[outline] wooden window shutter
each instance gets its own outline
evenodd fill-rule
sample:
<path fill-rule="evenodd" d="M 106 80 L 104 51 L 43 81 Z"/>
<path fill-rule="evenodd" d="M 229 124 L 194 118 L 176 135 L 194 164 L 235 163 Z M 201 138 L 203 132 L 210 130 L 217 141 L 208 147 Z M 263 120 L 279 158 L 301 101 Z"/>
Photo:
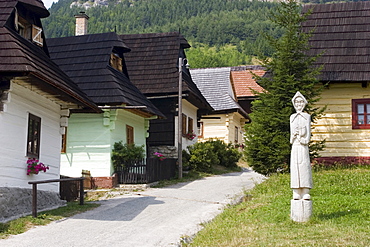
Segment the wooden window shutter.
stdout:
<path fill-rule="evenodd" d="M 38 27 L 39 26 L 32 25 L 32 41 L 36 43 L 37 45 L 42 46 L 43 46 L 43 41 L 41 33 L 42 33 L 42 28 Z"/>
<path fill-rule="evenodd" d="M 126 140 L 127 144 L 134 144 L 134 128 L 132 126 L 126 125 Z"/>
<path fill-rule="evenodd" d="M 110 57 L 110 65 L 117 70 L 121 71 L 122 73 L 122 58 L 121 58 L 117 55 L 112 53 Z"/>
<path fill-rule="evenodd" d="M 65 127 L 65 132 L 62 136 L 61 152 L 62 153 L 66 153 L 67 137 L 67 127 Z"/>
<path fill-rule="evenodd" d="M 182 134 L 185 135 L 187 134 L 187 116 L 184 114 L 182 114 Z"/>

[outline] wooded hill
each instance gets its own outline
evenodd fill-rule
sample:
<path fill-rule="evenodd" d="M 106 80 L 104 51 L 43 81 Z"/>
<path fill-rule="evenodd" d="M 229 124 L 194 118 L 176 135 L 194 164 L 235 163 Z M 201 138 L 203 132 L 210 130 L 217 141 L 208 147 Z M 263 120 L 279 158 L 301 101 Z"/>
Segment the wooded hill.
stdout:
<path fill-rule="evenodd" d="M 260 33 L 268 33 L 277 38 L 281 35 L 281 30 L 274 27 L 268 18 L 271 10 L 279 3 L 253 0 L 163 0 L 122 0 L 118 3 L 114 0 L 108 0 L 108 6 L 93 7 L 86 9 L 82 7 L 71 7 L 72 0 L 60 0 L 49 8 L 51 15 L 42 22 L 45 29 L 46 37 L 62 37 L 74 35 L 74 15 L 84 10 L 89 17 L 88 33 L 98 33 L 115 31 L 119 34 L 163 32 L 180 31 L 191 44 L 193 48 L 187 51 L 187 56 L 192 58 L 192 67 L 210 67 L 233 66 L 252 63 L 252 57 L 261 54 L 269 56 L 272 51 Z"/>

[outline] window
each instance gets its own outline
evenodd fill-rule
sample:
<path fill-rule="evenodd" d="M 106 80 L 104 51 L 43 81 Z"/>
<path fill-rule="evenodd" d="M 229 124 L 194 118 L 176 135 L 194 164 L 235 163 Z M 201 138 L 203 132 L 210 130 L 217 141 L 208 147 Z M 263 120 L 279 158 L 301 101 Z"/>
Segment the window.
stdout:
<path fill-rule="evenodd" d="M 203 122 L 199 122 L 198 125 L 199 125 L 198 128 L 198 137 L 199 137 L 203 138 L 204 128 Z"/>
<path fill-rule="evenodd" d="M 239 129 L 236 125 L 235 127 L 235 131 L 234 136 L 235 134 L 234 139 L 235 143 L 238 143 Z"/>
<path fill-rule="evenodd" d="M 352 102 L 352 128 L 355 129 L 370 129 L 370 99 L 353 99 Z"/>
<path fill-rule="evenodd" d="M 134 128 L 132 126 L 126 125 L 126 143 L 129 144 L 134 144 Z"/>
<path fill-rule="evenodd" d="M 184 135 L 184 137 L 187 133 L 187 116 L 184 114 L 182 114 L 182 135 Z"/>
<path fill-rule="evenodd" d="M 43 46 L 42 29 L 42 28 L 32 24 L 25 19 L 18 15 L 18 13 L 16 10 L 15 19 L 15 27 L 19 34 L 23 37 L 28 40 L 30 40 L 40 46 Z"/>
<path fill-rule="evenodd" d="M 27 148 L 27 156 L 33 158 L 39 158 L 40 144 L 41 124 L 41 118 L 38 117 L 32 114 L 29 114 L 28 127 Z"/>
<path fill-rule="evenodd" d="M 30 40 L 31 38 L 31 25 L 28 21 L 23 18 L 19 16 L 18 17 L 18 24 L 17 22 L 16 27 L 17 29 L 19 34 L 26 39 Z"/>
<path fill-rule="evenodd" d="M 188 133 L 193 133 L 194 132 L 193 123 L 193 119 L 189 117 L 188 120 Z"/>
<path fill-rule="evenodd" d="M 112 53 L 110 59 L 110 65 L 115 69 L 122 72 L 122 58 L 120 58 L 118 54 Z"/>

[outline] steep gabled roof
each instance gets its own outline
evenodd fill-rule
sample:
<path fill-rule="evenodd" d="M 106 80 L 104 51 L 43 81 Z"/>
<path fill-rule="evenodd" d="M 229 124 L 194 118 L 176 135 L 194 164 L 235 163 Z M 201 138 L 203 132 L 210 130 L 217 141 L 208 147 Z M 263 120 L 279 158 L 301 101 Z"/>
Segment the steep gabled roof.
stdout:
<path fill-rule="evenodd" d="M 230 76 L 231 68 L 227 67 L 222 68 L 217 68 L 195 69 L 190 70 L 192 78 L 206 99 L 212 107 L 216 112 L 238 112 L 246 118 L 249 118 L 248 115 L 240 106 L 236 101 L 230 80 Z"/>
<path fill-rule="evenodd" d="M 254 74 L 261 77 L 267 72 L 264 70 L 256 69 L 258 70 L 232 70 L 231 73 L 231 80 L 234 87 L 236 96 L 237 98 L 244 97 L 251 97 L 255 96 L 253 90 L 258 92 L 262 92 L 263 88 L 257 83 L 254 77 Z"/>
<path fill-rule="evenodd" d="M 28 9 L 32 12 L 36 14 L 39 18 L 44 18 L 49 16 L 50 14 L 48 10 L 45 7 L 42 1 L 38 0 L 0 0 L 0 26 L 4 26 L 6 22 L 9 18 L 17 4 L 19 4 Z"/>
<path fill-rule="evenodd" d="M 131 52 L 125 56 L 129 75 L 131 80 L 145 95 L 150 96 L 177 95 L 178 91 L 179 74 L 178 63 L 179 57 L 185 57 L 183 49 L 191 47 L 185 38 L 177 32 L 170 32 L 168 33 L 158 33 L 136 34 L 120 35 L 123 41 L 131 48 Z M 196 100 L 199 108 L 210 108 L 206 101 L 192 80 L 190 74 L 189 70 L 183 67 L 183 93 L 188 94 Z"/>
<path fill-rule="evenodd" d="M 37 19 L 45 15 L 44 9 L 48 12 L 43 6 L 42 2 L 35 0 L 22 1 L 0 0 L 0 23 L 3 23 L 0 27 L 0 74 L 4 77 L 12 78 L 27 87 L 32 85 L 33 90 L 38 90 L 40 93 L 45 92 L 54 99 L 58 99 L 58 103 L 62 104 L 69 103 L 77 104 L 81 106 L 91 108 L 99 112 L 98 107 L 71 81 L 67 75 L 63 73 L 57 65 L 51 61 L 51 60 L 42 48 L 25 39 L 16 32 L 13 25 L 8 25 L 8 23 L 14 23 L 14 7 L 19 7 L 19 4 L 28 3 L 22 7 L 32 8 L 30 10 L 37 10 L 42 16 L 35 15 Z M 10 20 L 5 20 L 6 17 Z"/>
<path fill-rule="evenodd" d="M 97 104 L 102 105 L 117 105 L 126 104 L 129 106 L 147 106 L 146 110 L 142 110 L 154 115 L 163 116 L 155 106 L 131 83 L 126 74 L 115 69 L 109 65 L 110 56 L 113 51 L 121 53 L 129 51 L 129 49 L 121 40 L 116 33 L 103 33 L 99 34 L 93 34 L 60 38 L 47 39 L 51 59 L 56 62 L 59 66 L 78 86 L 85 93 Z"/>
<path fill-rule="evenodd" d="M 313 9 L 313 13 L 309 16 L 307 21 L 302 24 L 304 31 L 314 30 L 309 43 L 312 47 L 309 53 L 311 55 L 324 54 L 317 60 L 316 65 L 324 65 L 320 79 L 326 81 L 368 81 L 370 77 L 370 68 L 369 64 L 370 60 L 370 1 L 362 1 L 360 2 L 353 2 L 329 4 L 310 5 L 304 6 L 303 12 L 307 12 L 309 9 Z"/>

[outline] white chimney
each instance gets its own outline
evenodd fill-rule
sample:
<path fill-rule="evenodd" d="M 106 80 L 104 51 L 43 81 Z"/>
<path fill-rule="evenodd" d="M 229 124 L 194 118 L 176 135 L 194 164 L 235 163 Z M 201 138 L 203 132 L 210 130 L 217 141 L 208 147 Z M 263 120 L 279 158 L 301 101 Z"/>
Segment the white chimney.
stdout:
<path fill-rule="evenodd" d="M 87 26 L 89 17 L 83 12 L 81 10 L 80 14 L 76 15 L 75 16 L 76 20 L 76 24 L 75 35 L 77 36 L 82 35 L 86 35 L 87 33 Z"/>

